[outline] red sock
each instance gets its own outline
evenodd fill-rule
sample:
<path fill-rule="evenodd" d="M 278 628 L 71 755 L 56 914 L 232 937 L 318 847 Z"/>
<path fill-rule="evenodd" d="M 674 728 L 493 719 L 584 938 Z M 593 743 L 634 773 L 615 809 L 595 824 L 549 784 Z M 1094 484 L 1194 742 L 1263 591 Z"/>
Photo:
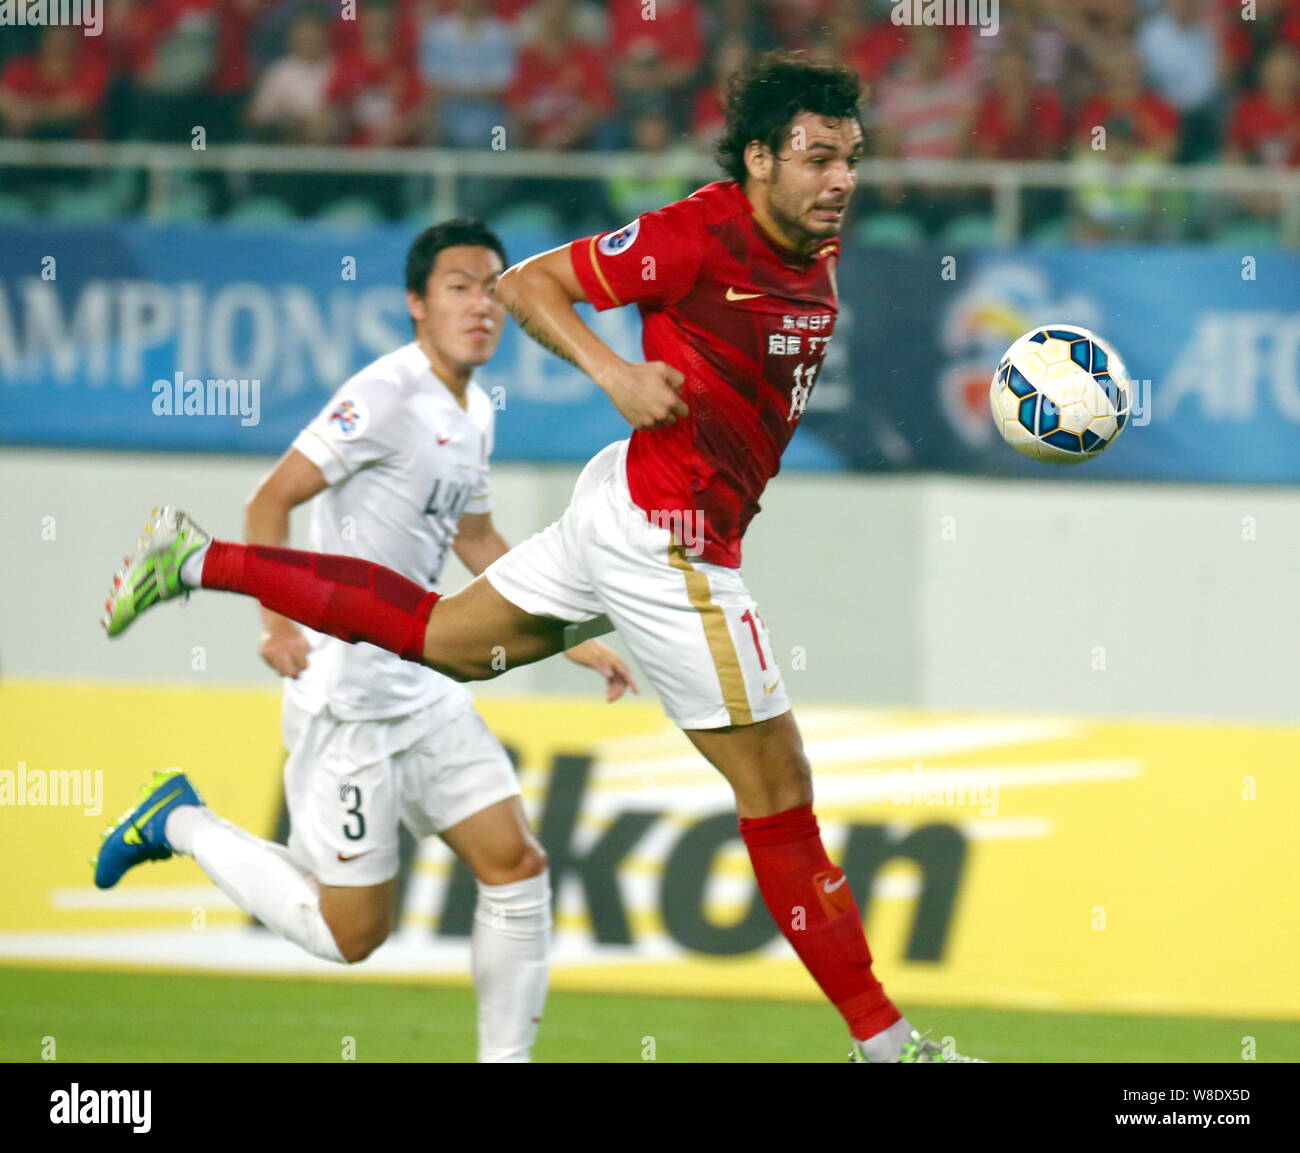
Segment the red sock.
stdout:
<path fill-rule="evenodd" d="M 865 1040 L 902 1018 L 871 970 L 872 959 L 856 905 L 842 870 L 832 864 L 825 853 L 811 804 L 766 817 L 740 819 L 740 831 L 749 853 L 761 894 L 774 919 L 820 987 L 843 1016 L 854 1039 Z"/>
<path fill-rule="evenodd" d="M 213 540 L 204 559 L 202 587 L 253 595 L 265 607 L 319 631 L 352 643 L 366 641 L 414 662 L 422 662 L 425 633 L 429 617 L 440 595 L 382 566 L 357 558 Z"/>

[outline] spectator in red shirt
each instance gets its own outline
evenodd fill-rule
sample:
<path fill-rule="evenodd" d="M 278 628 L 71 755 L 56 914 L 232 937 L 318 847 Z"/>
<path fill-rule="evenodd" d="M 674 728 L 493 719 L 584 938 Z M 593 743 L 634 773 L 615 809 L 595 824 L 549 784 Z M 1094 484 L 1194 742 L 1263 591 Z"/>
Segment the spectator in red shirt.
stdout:
<path fill-rule="evenodd" d="M 1300 51 L 1300 5 L 1294 0 L 1254 0 L 1253 19 L 1244 19 L 1242 0 L 1219 0 L 1221 24 L 1224 32 L 1225 47 L 1236 75 L 1236 82 L 1245 88 L 1255 88 L 1260 82 L 1263 61 L 1272 46 L 1283 40 Z"/>
<path fill-rule="evenodd" d="M 604 60 L 598 49 L 578 39 L 573 26 L 572 0 L 539 0 L 536 5 L 537 35 L 524 45 L 516 61 L 514 75 L 505 95 L 518 140 L 527 148 L 566 150 L 588 147 L 599 123 L 613 113 L 614 104 L 606 76 Z"/>
<path fill-rule="evenodd" d="M 882 85 L 875 125 L 880 155 L 909 159 L 954 158 L 963 150 L 963 134 L 971 98 L 971 75 L 968 67 L 954 60 L 945 33 L 937 27 L 917 26 L 909 30 L 910 51 L 897 73 Z"/>
<path fill-rule="evenodd" d="M 423 123 L 421 84 L 396 32 L 395 11 L 385 4 L 370 0 L 359 9 L 358 34 L 353 47 L 338 58 L 326 87 L 326 97 L 335 120 L 334 136 L 356 147 L 393 147 L 417 143 Z"/>
<path fill-rule="evenodd" d="M 1095 141 L 1105 140 L 1095 132 L 1109 121 L 1123 120 L 1131 126 L 1134 149 L 1150 158 L 1165 161 L 1171 160 L 1178 146 L 1180 119 L 1174 108 L 1143 84 L 1140 54 L 1130 41 L 1121 47 L 1113 47 L 1110 55 L 1103 65 L 1104 85 L 1100 92 L 1085 103 L 1079 113 L 1077 133 L 1080 147 L 1096 148 Z"/>
<path fill-rule="evenodd" d="M 350 16 L 342 6 L 334 18 L 331 30 L 331 41 L 336 58 L 343 59 L 355 56 L 361 49 L 366 12 L 372 7 L 381 7 L 388 10 L 391 36 L 390 55 L 412 69 L 418 72 L 419 23 L 423 13 L 428 7 L 427 0 L 358 0 Z"/>
<path fill-rule="evenodd" d="M 1290 167 L 1300 164 L 1300 55 L 1287 43 L 1276 45 L 1266 56 L 1260 69 L 1261 83 L 1259 89 L 1243 93 L 1232 119 L 1224 158 L 1233 163 L 1250 163 L 1276 167 Z"/>
<path fill-rule="evenodd" d="M 971 123 L 971 152 L 981 158 L 1007 160 L 1051 160 L 1061 155 L 1065 140 L 1065 117 L 1059 101 L 1049 88 L 1033 85 L 1032 61 L 1019 49 L 1009 48 L 997 54 L 991 74 L 991 86 L 974 110 Z"/>
<path fill-rule="evenodd" d="M 609 0 L 610 40 L 614 50 L 613 73 L 626 118 L 634 117 L 641 109 L 662 107 L 666 100 L 679 124 L 689 111 L 690 88 L 702 63 L 704 50 L 704 22 L 698 0 L 660 0 L 649 6 L 642 0 Z"/>
<path fill-rule="evenodd" d="M 42 32 L 37 52 L 12 59 L 0 75 L 0 123 L 6 136 L 34 139 L 61 139 L 94 137 L 99 134 L 98 105 L 107 84 L 107 70 L 103 61 L 76 27 L 51 25 Z"/>
<path fill-rule="evenodd" d="M 1282 42 L 1266 54 L 1260 68 L 1260 87 L 1242 96 L 1235 110 L 1228 134 L 1225 159 L 1233 163 L 1249 163 L 1276 168 L 1300 166 L 1300 55 L 1290 44 Z M 1248 214 L 1276 220 L 1280 207 L 1277 194 L 1260 191 L 1241 195 L 1237 200 Z"/>
<path fill-rule="evenodd" d="M 253 72 L 250 50 L 252 31 L 265 10 L 264 0 L 118 0 L 106 5 L 105 41 L 112 83 L 106 109 L 110 137 L 140 136 L 167 141 L 189 140 L 193 127 L 202 125 L 210 142 L 230 139 L 238 135 L 240 107 L 251 85 Z"/>
<path fill-rule="evenodd" d="M 123 0 L 106 6 L 108 42 L 118 80 L 111 100 L 110 115 L 113 135 L 141 135 L 160 140 L 189 140 L 194 126 L 202 125 L 209 140 L 229 139 L 237 133 L 239 107 L 253 81 L 249 48 L 252 29 L 265 6 L 258 0 Z"/>
<path fill-rule="evenodd" d="M 946 31 L 936 26 L 916 26 L 909 28 L 909 52 L 896 71 L 881 84 L 874 125 L 876 147 L 881 157 L 907 159 L 955 159 L 965 151 L 967 123 L 974 85 L 970 53 L 955 53 Z M 888 184 L 880 189 L 883 203 L 896 208 L 906 203 L 909 210 L 935 229 L 970 206 L 970 192 L 949 185 L 904 187 Z"/>
<path fill-rule="evenodd" d="M 908 49 L 908 31 L 906 27 L 893 24 L 888 18 L 867 22 L 861 15 L 861 6 L 853 0 L 838 0 L 826 26 L 829 52 L 855 70 L 864 82 L 874 86 L 902 59 Z"/>

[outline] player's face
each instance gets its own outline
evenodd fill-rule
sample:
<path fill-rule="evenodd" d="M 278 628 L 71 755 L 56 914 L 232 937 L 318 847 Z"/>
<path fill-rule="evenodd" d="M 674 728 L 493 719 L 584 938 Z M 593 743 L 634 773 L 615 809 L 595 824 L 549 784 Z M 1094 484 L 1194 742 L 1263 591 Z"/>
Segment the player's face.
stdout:
<path fill-rule="evenodd" d="M 845 119 L 835 120 L 804 112 L 792 123 L 791 136 L 771 165 L 767 191 L 768 208 L 775 224 L 799 247 L 839 235 L 848 204 L 858 181 L 857 166 L 863 151 L 862 129 L 856 120 Z"/>
<path fill-rule="evenodd" d="M 470 369 L 486 363 L 495 352 L 503 329 L 505 309 L 494 293 L 495 283 L 504 268 L 496 252 L 484 247 L 464 245 L 443 249 L 438 255 L 422 297 L 408 291 L 408 303 L 420 339 L 450 364 Z"/>

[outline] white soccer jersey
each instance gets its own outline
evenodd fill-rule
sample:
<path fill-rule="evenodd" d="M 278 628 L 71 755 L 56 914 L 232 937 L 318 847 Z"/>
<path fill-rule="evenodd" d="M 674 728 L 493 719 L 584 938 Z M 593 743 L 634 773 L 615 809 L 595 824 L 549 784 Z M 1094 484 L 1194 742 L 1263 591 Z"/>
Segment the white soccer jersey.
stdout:
<path fill-rule="evenodd" d="M 469 383 L 464 410 L 432 370 L 421 348 L 413 342 L 364 368 L 344 384 L 316 418 L 297 437 L 292 446 L 315 463 L 330 486 L 312 501 L 310 543 L 312 551 L 361 557 L 383 565 L 429 588 L 439 579 L 462 514 L 491 511 L 488 464 L 493 445 L 494 417 L 490 400 L 477 383 Z M 372 720 L 404 715 L 454 693 L 470 698 L 466 686 L 369 644 L 352 644 L 304 629 L 312 645 L 308 666 L 297 680 L 286 680 L 286 691 L 295 705 L 315 715 L 327 706 L 342 720 Z"/>

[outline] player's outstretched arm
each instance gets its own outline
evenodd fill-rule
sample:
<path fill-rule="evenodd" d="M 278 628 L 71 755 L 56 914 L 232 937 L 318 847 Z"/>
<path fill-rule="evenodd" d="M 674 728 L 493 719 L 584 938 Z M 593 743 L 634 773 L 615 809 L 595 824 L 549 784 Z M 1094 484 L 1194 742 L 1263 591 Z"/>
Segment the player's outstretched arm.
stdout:
<path fill-rule="evenodd" d="M 492 563 L 509 551 L 509 546 L 494 525 L 491 513 L 464 513 L 459 517 L 457 534 L 452 545 L 455 555 L 473 576 L 477 577 Z"/>
<path fill-rule="evenodd" d="M 291 448 L 283 456 L 272 471 L 261 480 L 245 505 L 245 541 L 249 544 L 282 547 L 288 542 L 290 512 L 322 491 L 328 485 L 319 468 L 303 454 Z M 263 607 L 261 611 L 265 629 L 259 643 L 259 655 L 279 675 L 295 678 L 307 667 L 308 645 L 298 626 L 290 619 Z"/>
<path fill-rule="evenodd" d="M 629 687 L 633 693 L 639 694 L 639 688 L 633 675 L 621 658 L 611 649 L 593 638 L 582 642 L 567 650 L 564 655 L 571 662 L 591 669 L 605 680 L 606 701 L 611 703 L 620 699 Z"/>
<path fill-rule="evenodd" d="M 568 246 L 562 246 L 524 261 L 507 270 L 497 281 L 496 294 L 529 337 L 589 375 L 607 394 L 622 416 L 637 430 L 669 425 L 689 411 L 679 396 L 684 382 L 682 373 L 661 361 L 632 365 L 619 356 L 586 325 L 573 306 L 588 299 L 572 267 Z"/>

